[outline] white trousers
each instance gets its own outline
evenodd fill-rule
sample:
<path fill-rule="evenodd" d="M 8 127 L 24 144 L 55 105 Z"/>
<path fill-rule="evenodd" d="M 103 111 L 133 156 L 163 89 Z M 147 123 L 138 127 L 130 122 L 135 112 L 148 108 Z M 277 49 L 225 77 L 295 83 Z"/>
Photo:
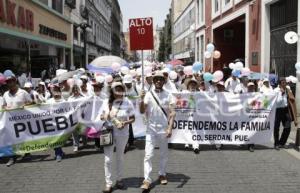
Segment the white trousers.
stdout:
<path fill-rule="evenodd" d="M 114 136 L 114 145 L 105 147 L 104 146 L 104 150 L 105 162 L 104 160 L 105 177 L 106 185 L 111 186 L 112 186 L 113 182 L 112 181 L 112 162 L 113 156 L 114 146 L 116 147 L 116 180 L 121 180 L 123 175 L 123 170 L 124 152 L 125 148 L 128 141 L 128 136 Z"/>
<path fill-rule="evenodd" d="M 159 170 L 159 175 L 166 175 L 166 169 L 168 158 L 168 139 L 166 138 L 166 134 L 146 134 L 145 156 L 144 159 L 144 177 L 145 181 L 152 182 L 152 180 L 150 177 L 150 175 L 152 171 L 152 164 L 151 159 L 152 159 L 154 155 L 154 151 L 156 144 L 158 144 L 160 153 Z"/>

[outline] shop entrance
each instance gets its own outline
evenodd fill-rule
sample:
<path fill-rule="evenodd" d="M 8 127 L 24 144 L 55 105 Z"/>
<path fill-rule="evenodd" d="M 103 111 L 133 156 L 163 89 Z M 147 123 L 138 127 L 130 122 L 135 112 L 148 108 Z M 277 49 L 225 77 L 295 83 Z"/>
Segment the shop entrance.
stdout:
<path fill-rule="evenodd" d="M 245 15 L 242 16 L 215 29 L 213 33 L 214 35 L 214 41 L 216 48 L 216 49 L 220 51 L 222 55 L 220 59 L 214 59 L 214 65 L 213 69 L 214 71 L 219 70 L 221 70 L 230 63 L 237 59 L 239 59 L 243 61 L 245 60 L 245 35 L 246 31 L 245 22 Z"/>

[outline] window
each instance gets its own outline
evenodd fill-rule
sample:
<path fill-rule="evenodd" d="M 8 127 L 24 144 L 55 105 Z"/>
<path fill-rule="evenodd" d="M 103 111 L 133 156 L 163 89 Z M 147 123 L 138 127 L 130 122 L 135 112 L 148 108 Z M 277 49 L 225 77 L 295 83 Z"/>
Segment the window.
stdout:
<path fill-rule="evenodd" d="M 201 35 L 200 38 L 200 62 L 203 63 L 204 63 L 204 35 Z"/>
<path fill-rule="evenodd" d="M 197 23 L 200 27 L 201 26 L 204 24 L 205 12 L 204 5 L 205 1 L 203 0 L 198 0 L 197 5 Z"/>
<path fill-rule="evenodd" d="M 53 9 L 60 13 L 63 13 L 63 1 L 59 0 L 52 0 L 52 9 Z"/>
<path fill-rule="evenodd" d="M 212 0 L 212 18 L 214 18 L 220 15 L 221 11 L 220 6 L 220 0 Z"/>
<path fill-rule="evenodd" d="M 199 37 L 197 37 L 196 42 L 196 47 L 197 45 L 196 49 L 197 53 L 196 54 L 196 61 L 199 61 L 200 59 L 200 41 Z"/>
<path fill-rule="evenodd" d="M 233 0 L 222 0 L 222 11 L 223 13 L 230 9 L 231 7 L 232 9 L 233 4 Z"/>
<path fill-rule="evenodd" d="M 78 39 L 78 35 L 77 26 L 75 25 L 73 25 L 73 39 L 77 41 Z"/>

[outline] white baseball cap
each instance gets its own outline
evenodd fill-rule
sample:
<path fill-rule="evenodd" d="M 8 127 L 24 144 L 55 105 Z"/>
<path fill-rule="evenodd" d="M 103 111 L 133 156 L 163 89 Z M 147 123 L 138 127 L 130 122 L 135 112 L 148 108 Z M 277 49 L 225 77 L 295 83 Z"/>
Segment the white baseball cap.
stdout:
<path fill-rule="evenodd" d="M 254 86 L 256 85 L 252 82 L 249 82 L 247 85 L 247 87 Z"/>
<path fill-rule="evenodd" d="M 88 80 L 88 77 L 85 75 L 83 75 L 79 78 L 81 79 Z"/>
<path fill-rule="evenodd" d="M 33 86 L 31 82 L 27 82 L 24 84 L 24 88 L 32 88 Z"/>
<path fill-rule="evenodd" d="M 123 83 L 125 84 L 129 84 L 133 82 L 133 77 L 130 75 L 125 75 L 123 79 Z"/>

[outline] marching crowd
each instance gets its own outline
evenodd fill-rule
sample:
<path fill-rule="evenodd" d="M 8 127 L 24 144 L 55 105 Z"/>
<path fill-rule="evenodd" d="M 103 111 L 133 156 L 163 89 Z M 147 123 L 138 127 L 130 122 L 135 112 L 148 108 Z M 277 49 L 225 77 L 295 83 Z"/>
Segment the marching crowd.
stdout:
<path fill-rule="evenodd" d="M 274 132 L 274 148 L 277 150 L 285 146 L 291 130 L 291 123 L 294 122 L 297 126 L 297 113 L 294 96 L 286 78 L 266 78 L 259 80 L 249 80 L 248 76 L 243 76 L 233 73 L 219 81 L 210 80 L 206 82 L 202 73 L 197 73 L 186 75 L 182 67 L 176 70 L 176 76 L 170 76 L 170 72 L 164 68 L 153 68 L 152 73 L 145 73 L 144 89 L 142 84 L 143 79 L 140 73 L 130 74 L 124 74 L 120 72 L 107 76 L 91 73 L 82 69 L 78 70 L 73 76 L 62 79 L 51 80 L 44 80 L 35 85 L 28 81 L 23 85 L 19 84 L 18 79 L 12 71 L 8 70 L 3 73 L 5 77 L 5 82 L 1 86 L 1 92 L 0 103 L 3 110 L 21 108 L 27 105 L 46 103 L 50 104 L 68 101 L 75 101 L 83 97 L 95 96 L 103 99 L 106 106 L 100 116 L 102 120 L 114 122 L 113 131 L 113 145 L 103 147 L 105 160 L 104 161 L 106 188 L 102 192 L 107 193 L 112 192 L 113 183 L 112 180 L 112 163 L 114 148 L 116 152 L 116 187 L 122 189 L 126 185 L 122 182 L 123 172 L 123 160 L 124 153 L 132 146 L 134 146 L 134 137 L 132 129 L 132 124 L 135 120 L 135 108 L 130 99 L 132 97 L 140 97 L 139 108 L 140 112 L 145 115 L 147 120 L 145 144 L 144 171 L 144 180 L 141 188 L 145 190 L 150 188 L 152 181 L 150 177 L 152 170 L 152 160 L 155 147 L 159 146 L 160 157 L 159 168 L 159 180 L 161 184 L 167 184 L 166 170 L 168 159 L 168 139 L 172 134 L 172 128 L 175 117 L 175 102 L 171 94 L 173 92 L 229 92 L 239 94 L 243 93 L 258 92 L 268 94 L 272 92 L 277 94 L 277 105 Z M 87 143 L 86 137 L 73 133 L 72 137 L 74 152 L 78 152 L 81 138 L 84 145 Z M 54 148 L 56 161 L 60 162 L 64 155 L 62 147 Z M 200 150 L 198 142 L 197 144 L 185 144 L 186 149 L 191 145 L 197 155 Z M 17 157 L 12 155 L 7 163 L 7 167 L 13 165 L 16 161 Z M 100 151 L 100 143 L 99 139 L 95 139 L 95 147 Z M 279 137 L 279 130 L 281 122 L 284 128 L 282 135 Z M 249 151 L 254 152 L 254 143 L 248 146 Z M 220 145 L 216 145 L 216 149 L 220 150 L 224 146 Z M 30 153 L 23 156 L 30 156 Z"/>

